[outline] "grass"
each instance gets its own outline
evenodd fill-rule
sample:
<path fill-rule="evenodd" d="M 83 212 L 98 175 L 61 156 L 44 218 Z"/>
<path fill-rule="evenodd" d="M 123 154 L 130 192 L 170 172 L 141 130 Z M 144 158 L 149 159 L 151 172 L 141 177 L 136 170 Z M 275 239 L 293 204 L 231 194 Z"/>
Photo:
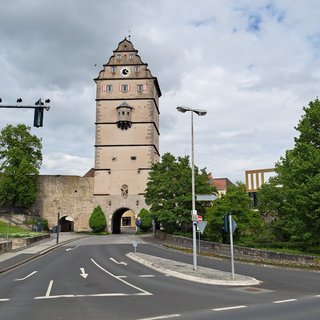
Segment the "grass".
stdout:
<path fill-rule="evenodd" d="M 0 221 L 0 237 L 5 238 L 7 237 L 7 232 L 9 238 L 13 238 L 30 237 L 37 235 L 39 235 L 39 233 L 37 232 L 33 232 L 29 231 L 17 226 L 13 225 L 9 225 L 9 228 L 7 223 Z"/>

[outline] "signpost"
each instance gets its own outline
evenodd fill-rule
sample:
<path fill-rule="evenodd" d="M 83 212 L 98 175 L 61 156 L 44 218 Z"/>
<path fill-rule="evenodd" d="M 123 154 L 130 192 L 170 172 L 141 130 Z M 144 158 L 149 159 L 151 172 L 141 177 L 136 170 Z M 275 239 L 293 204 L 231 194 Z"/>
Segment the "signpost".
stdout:
<path fill-rule="evenodd" d="M 138 245 L 138 242 L 135 240 L 133 240 L 133 246 L 136 253 L 136 249 Z"/>
<path fill-rule="evenodd" d="M 225 216 L 224 221 L 225 219 L 225 231 L 229 232 L 230 236 L 230 243 L 231 257 L 231 261 L 232 279 L 234 280 L 235 271 L 234 270 L 234 259 L 233 240 L 233 234 L 236 229 L 237 225 L 235 221 L 232 219 L 232 215 L 230 212 L 229 214 Z"/>

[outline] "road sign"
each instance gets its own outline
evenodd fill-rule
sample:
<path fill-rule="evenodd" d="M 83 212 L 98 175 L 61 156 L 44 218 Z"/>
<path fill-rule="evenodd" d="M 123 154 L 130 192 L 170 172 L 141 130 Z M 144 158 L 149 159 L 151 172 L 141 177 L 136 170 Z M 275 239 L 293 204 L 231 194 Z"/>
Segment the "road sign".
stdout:
<path fill-rule="evenodd" d="M 209 194 L 205 195 L 196 195 L 196 200 L 199 201 L 214 201 L 217 197 L 217 196 L 212 194 Z"/>
<path fill-rule="evenodd" d="M 232 219 L 232 233 L 234 233 L 234 231 L 235 231 L 237 227 L 237 223 Z"/>
<path fill-rule="evenodd" d="M 197 215 L 197 220 L 198 222 L 203 221 L 203 217 L 201 215 Z"/>
<path fill-rule="evenodd" d="M 138 245 L 138 242 L 135 240 L 133 240 L 133 243 L 132 243 L 135 251 L 135 253 Z"/>
<path fill-rule="evenodd" d="M 141 226 L 142 222 L 142 221 L 139 216 L 137 220 L 136 219 L 136 224 L 139 228 Z"/>
<path fill-rule="evenodd" d="M 199 221 L 197 224 L 198 230 L 199 230 L 202 235 L 204 231 L 207 224 L 207 221 Z"/>

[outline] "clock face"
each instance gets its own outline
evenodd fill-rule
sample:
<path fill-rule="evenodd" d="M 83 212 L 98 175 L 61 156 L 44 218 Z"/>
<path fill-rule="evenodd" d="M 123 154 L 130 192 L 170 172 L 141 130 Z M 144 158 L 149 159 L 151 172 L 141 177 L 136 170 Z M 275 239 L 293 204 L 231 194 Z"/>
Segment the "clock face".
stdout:
<path fill-rule="evenodd" d="M 123 77 L 128 77 L 130 75 L 131 71 L 129 67 L 122 67 L 120 70 L 120 76 Z"/>

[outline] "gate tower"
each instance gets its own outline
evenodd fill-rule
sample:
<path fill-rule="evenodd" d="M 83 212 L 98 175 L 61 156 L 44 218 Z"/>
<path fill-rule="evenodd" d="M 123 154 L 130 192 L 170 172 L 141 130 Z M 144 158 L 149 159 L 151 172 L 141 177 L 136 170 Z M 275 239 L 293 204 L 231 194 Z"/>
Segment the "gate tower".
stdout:
<path fill-rule="evenodd" d="M 94 181 L 94 193 L 95 203 L 99 204 L 105 213 L 109 227 L 113 233 L 119 233 L 121 216 L 126 211 L 130 209 L 137 215 L 142 208 L 149 208 L 145 203 L 144 195 L 149 172 L 153 163 L 159 162 L 159 99 L 161 92 L 157 78 L 152 76 L 147 64 L 143 63 L 132 43 L 125 38 L 118 46 L 95 80 L 96 84 L 96 123 Z"/>

